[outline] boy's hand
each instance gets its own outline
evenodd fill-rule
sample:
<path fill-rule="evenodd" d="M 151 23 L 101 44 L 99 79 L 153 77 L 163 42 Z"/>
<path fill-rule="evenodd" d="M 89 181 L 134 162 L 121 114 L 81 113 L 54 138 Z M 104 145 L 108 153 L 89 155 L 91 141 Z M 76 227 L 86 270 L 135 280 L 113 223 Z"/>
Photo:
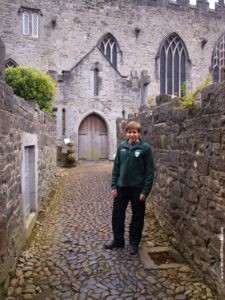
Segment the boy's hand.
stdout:
<path fill-rule="evenodd" d="M 117 197 L 117 189 L 114 189 L 110 192 L 112 193 L 112 197 L 115 198 Z"/>
<path fill-rule="evenodd" d="M 145 201 L 147 197 L 143 194 L 140 194 L 139 199 L 141 201 Z"/>

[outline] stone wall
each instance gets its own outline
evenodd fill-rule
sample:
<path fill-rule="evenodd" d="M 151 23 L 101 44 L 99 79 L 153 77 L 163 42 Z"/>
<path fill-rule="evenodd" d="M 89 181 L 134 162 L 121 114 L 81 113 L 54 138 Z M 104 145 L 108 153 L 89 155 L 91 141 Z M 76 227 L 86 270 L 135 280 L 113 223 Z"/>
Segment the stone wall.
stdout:
<path fill-rule="evenodd" d="M 0 84 L 0 285 L 7 277 L 7 273 L 13 270 L 15 262 L 36 219 L 41 200 L 48 194 L 54 181 L 57 170 L 56 161 L 56 147 L 55 143 L 56 131 L 55 119 L 40 111 L 37 104 L 22 99 L 14 95 L 11 88 L 1 81 Z M 25 164 L 25 149 L 27 146 L 31 151 L 31 155 L 29 159 L 29 164 L 31 164 L 31 170 L 29 176 L 30 183 L 29 184 L 31 188 L 29 193 L 30 199 L 30 213 L 25 213 L 26 209 L 24 201 L 26 190 L 26 172 L 24 168 Z"/>
<path fill-rule="evenodd" d="M 221 299 L 225 299 L 225 280 L 222 276 L 223 269 L 221 259 L 225 252 L 225 246 L 221 236 L 224 232 L 225 222 L 225 100 L 225 83 L 208 86 L 202 93 L 196 108 L 191 111 L 177 109 L 177 101 L 166 95 L 158 96 L 157 103 L 152 112 L 143 111 L 136 117 L 141 123 L 143 127 L 143 139 L 149 141 L 153 147 L 156 165 L 156 177 L 153 190 L 150 199 L 154 205 L 155 213 L 162 227 L 177 240 L 176 245 L 195 266 L 201 270 L 207 281 L 217 286 Z M 118 139 L 122 137 L 121 130 L 126 122 L 119 120 L 118 125 Z"/>

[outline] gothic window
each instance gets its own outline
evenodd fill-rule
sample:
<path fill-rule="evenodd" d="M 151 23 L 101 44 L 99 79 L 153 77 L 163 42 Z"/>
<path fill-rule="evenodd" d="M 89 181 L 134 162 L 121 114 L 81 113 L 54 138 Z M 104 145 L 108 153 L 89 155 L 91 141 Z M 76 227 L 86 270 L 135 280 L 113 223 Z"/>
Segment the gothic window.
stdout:
<path fill-rule="evenodd" d="M 172 33 L 165 39 L 161 46 L 160 51 L 160 90 L 161 94 L 175 94 L 181 96 L 181 85 L 186 79 L 186 65 L 188 60 L 188 56 L 186 48 L 184 43 L 180 37 L 176 33 Z"/>
<path fill-rule="evenodd" d="M 212 77 L 214 82 L 220 82 L 224 80 L 225 62 L 225 35 L 223 35 L 219 40 L 217 43 L 215 48 L 214 49 L 212 57 Z"/>
<path fill-rule="evenodd" d="M 15 67 L 19 65 L 12 59 L 10 58 L 6 60 L 5 63 L 5 68 L 11 67 Z"/>
<path fill-rule="evenodd" d="M 116 69 L 117 65 L 117 42 L 115 38 L 110 34 L 107 34 L 103 39 L 100 44 L 100 48 L 103 53 Z"/>
<path fill-rule="evenodd" d="M 36 38 L 38 38 L 39 34 L 39 16 L 42 15 L 40 11 L 41 10 L 31 8 L 23 7 L 22 6 L 19 10 L 19 13 L 22 13 L 22 31 L 24 35 L 29 36 Z"/>
<path fill-rule="evenodd" d="M 94 96 L 98 96 L 99 94 L 99 71 L 96 67 L 94 70 Z"/>

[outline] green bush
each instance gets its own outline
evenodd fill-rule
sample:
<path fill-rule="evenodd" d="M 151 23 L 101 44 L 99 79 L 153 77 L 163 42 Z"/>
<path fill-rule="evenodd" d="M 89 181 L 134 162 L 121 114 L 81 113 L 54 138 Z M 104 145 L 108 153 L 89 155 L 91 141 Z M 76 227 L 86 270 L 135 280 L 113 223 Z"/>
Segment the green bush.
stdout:
<path fill-rule="evenodd" d="M 202 91 L 205 87 L 212 83 L 212 79 L 210 74 L 208 74 L 202 83 L 199 84 L 194 91 L 188 92 L 187 89 L 187 83 L 185 82 L 182 83 L 181 88 L 182 93 L 182 97 L 178 99 L 179 103 L 181 108 L 186 109 L 192 109 L 195 105 L 196 97 L 198 93 Z"/>
<path fill-rule="evenodd" d="M 48 75 L 31 67 L 21 66 L 16 67 L 11 67 L 6 69 L 5 74 L 5 80 L 8 85 L 12 87 L 15 94 L 27 100 L 32 100 L 37 102 L 41 110 L 49 112 L 53 111 L 52 110 L 52 104 L 54 96 L 56 92 L 56 85 L 53 79 Z"/>

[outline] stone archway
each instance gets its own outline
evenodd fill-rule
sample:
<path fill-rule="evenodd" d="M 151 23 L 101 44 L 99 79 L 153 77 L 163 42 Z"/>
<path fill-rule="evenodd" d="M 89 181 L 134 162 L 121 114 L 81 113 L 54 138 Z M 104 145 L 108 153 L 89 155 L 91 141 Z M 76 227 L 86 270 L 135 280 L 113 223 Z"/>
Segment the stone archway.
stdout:
<path fill-rule="evenodd" d="M 86 117 L 81 123 L 79 127 L 78 136 L 78 158 L 82 160 L 95 160 L 108 159 L 108 136 L 107 127 L 105 121 L 100 117 L 94 113 Z"/>

